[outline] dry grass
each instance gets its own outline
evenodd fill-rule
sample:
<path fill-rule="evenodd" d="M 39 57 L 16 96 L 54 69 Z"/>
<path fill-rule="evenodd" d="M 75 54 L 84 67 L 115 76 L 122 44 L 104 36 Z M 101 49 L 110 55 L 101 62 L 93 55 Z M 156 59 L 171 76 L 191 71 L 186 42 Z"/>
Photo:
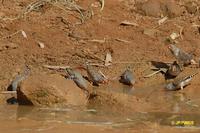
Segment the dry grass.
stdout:
<path fill-rule="evenodd" d="M 68 13 L 70 12 L 68 11 L 74 12 L 74 11 L 78 13 L 79 13 L 80 16 L 78 18 L 80 19 L 81 23 L 84 23 L 87 18 L 88 18 L 88 13 L 90 17 L 89 17 L 90 19 L 93 14 L 94 16 L 93 10 L 92 10 L 90 5 L 88 9 L 88 10 L 83 9 L 82 7 L 77 4 L 76 3 L 74 0 L 38 0 L 33 2 L 32 2 L 26 6 L 22 12 L 16 17 L 12 18 L 7 17 L 1 18 L 0 19 L 5 21 L 9 20 L 12 21 L 17 19 L 24 18 L 31 12 L 40 10 L 42 8 L 46 5 L 48 4 L 52 6 L 54 6 Z"/>

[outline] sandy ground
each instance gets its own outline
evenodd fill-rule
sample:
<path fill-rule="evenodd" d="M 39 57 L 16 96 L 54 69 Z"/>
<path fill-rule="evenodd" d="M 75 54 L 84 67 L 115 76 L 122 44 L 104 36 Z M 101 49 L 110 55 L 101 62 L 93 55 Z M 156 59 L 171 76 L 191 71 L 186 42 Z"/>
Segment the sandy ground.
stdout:
<path fill-rule="evenodd" d="M 83 65 L 86 61 L 90 61 L 94 63 L 101 64 L 104 59 L 107 52 L 111 51 L 114 64 L 106 68 L 102 67 L 99 67 L 108 77 L 113 78 L 119 76 L 127 66 L 130 66 L 134 71 L 137 81 L 135 87 L 147 86 L 155 80 L 159 80 L 163 81 L 164 77 L 159 75 L 149 79 L 143 78 L 145 71 L 151 68 L 151 66 L 148 62 L 153 60 L 154 61 L 171 62 L 175 60 L 166 46 L 164 42 L 167 37 L 174 32 L 179 33 L 181 28 L 184 28 L 181 35 L 183 36 L 176 39 L 177 45 L 186 51 L 193 54 L 195 59 L 198 60 L 200 55 L 199 44 L 198 46 L 199 41 L 198 22 L 199 24 L 198 12 L 195 14 L 184 13 L 179 16 L 170 18 L 163 24 L 159 26 L 157 21 L 161 18 L 146 16 L 139 13 L 134 1 L 107 1 L 103 11 L 100 12 L 100 4 L 94 0 L 85 2 L 81 1 L 76 2 L 86 10 L 91 3 L 94 14 L 91 19 L 86 19 L 83 24 L 75 24 L 81 21 L 75 17 L 80 17 L 77 13 L 60 9 L 62 5 L 58 3 L 53 5 L 47 3 L 35 11 L 24 10 L 32 2 L 24 0 L 18 2 L 8 1 L 4 1 L 3 6 L 1 3 L 1 15 L 0 13 L 1 27 L 1 48 L 0 52 L 1 58 L 0 84 L 2 90 L 5 90 L 17 73 L 23 71 L 25 65 L 29 65 L 32 69 L 32 73 L 40 72 L 57 73 L 57 72 L 46 69 L 41 66 L 46 65 L 51 65 L 79 67 Z M 126 21 L 136 23 L 136 26 L 123 26 L 119 23 Z M 39 42 L 44 44 L 44 48 L 39 48 Z M 29 12 L 22 18 L 18 17 L 26 12 L 24 11 Z M 25 32 L 27 38 L 23 37 L 21 30 Z M 13 8 L 8 8 L 11 4 Z M 198 83 L 193 82 L 194 86 Z"/>

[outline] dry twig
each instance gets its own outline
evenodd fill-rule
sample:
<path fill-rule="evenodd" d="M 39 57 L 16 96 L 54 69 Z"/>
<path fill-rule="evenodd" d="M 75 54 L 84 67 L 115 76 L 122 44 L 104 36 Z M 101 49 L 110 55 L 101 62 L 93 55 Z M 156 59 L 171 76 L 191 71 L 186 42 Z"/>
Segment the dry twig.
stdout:
<path fill-rule="evenodd" d="M 123 39 L 116 38 L 115 40 L 120 42 L 129 43 L 131 42 Z"/>
<path fill-rule="evenodd" d="M 112 64 L 144 64 L 148 62 L 136 62 L 132 61 L 134 62 L 128 61 L 121 61 L 117 62 L 113 62 Z"/>
<path fill-rule="evenodd" d="M 135 27 L 140 26 L 138 24 L 134 22 L 130 22 L 126 20 L 125 20 L 121 22 L 120 25 L 129 26 L 137 26 Z"/>
<path fill-rule="evenodd" d="M 16 94 L 18 92 L 16 91 L 1 91 L 0 94 Z"/>
<path fill-rule="evenodd" d="M 94 66 L 101 67 L 108 67 L 102 64 L 92 63 L 91 63 L 90 62 L 90 66 Z"/>
<path fill-rule="evenodd" d="M 104 73 L 99 70 L 98 72 L 106 79 L 108 79 L 107 75 L 106 77 L 105 74 L 102 74 Z"/>
<path fill-rule="evenodd" d="M 66 68 L 70 68 L 70 66 L 54 66 L 48 65 L 44 65 L 42 66 L 49 69 L 58 70 L 65 70 Z"/>
<path fill-rule="evenodd" d="M 145 75 L 144 78 L 149 78 L 158 73 L 162 71 L 162 69 L 159 69 L 159 70 L 152 73 L 148 75 Z"/>
<path fill-rule="evenodd" d="M 158 21 L 159 26 L 160 25 L 164 23 L 168 18 L 166 15 L 165 17 L 164 17 Z"/>
<path fill-rule="evenodd" d="M 105 1 L 104 0 L 100 0 L 101 4 L 101 8 L 100 11 L 103 11 L 105 5 Z"/>
<path fill-rule="evenodd" d="M 19 30 L 7 36 L 1 38 L 1 40 L 8 38 L 9 38 L 18 34 L 19 33 L 21 33 L 25 39 L 26 37 L 27 39 L 27 36 L 24 30 Z"/>
<path fill-rule="evenodd" d="M 105 37 L 103 40 L 94 39 L 90 40 L 87 41 L 92 42 L 100 43 L 101 44 L 106 42 L 106 41 Z"/>
<path fill-rule="evenodd" d="M 112 64 L 112 56 L 110 52 L 109 51 L 106 55 L 105 60 L 105 64 L 103 65 L 108 66 Z"/>

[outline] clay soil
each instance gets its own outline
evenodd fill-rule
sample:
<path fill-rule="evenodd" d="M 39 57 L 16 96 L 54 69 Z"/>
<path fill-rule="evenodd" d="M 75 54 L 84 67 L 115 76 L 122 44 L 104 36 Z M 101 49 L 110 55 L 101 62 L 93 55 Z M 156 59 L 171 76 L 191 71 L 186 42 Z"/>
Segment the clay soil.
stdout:
<path fill-rule="evenodd" d="M 33 73 L 41 72 L 56 73 L 55 71 L 50 71 L 42 66 L 44 65 L 67 66 L 78 67 L 83 65 L 85 61 L 89 61 L 93 63 L 102 65 L 104 59 L 107 52 L 111 51 L 114 64 L 108 67 L 99 67 L 110 79 L 119 76 L 128 65 L 133 69 L 136 76 L 136 88 L 143 86 L 149 82 L 150 83 L 154 84 L 152 80 L 164 79 L 159 74 L 153 78 L 147 79 L 143 78 L 146 70 L 152 66 L 148 63 L 152 61 L 173 62 L 175 59 L 165 45 L 165 41 L 167 37 L 174 32 L 179 33 L 182 27 L 183 29 L 182 36 L 176 39 L 177 45 L 186 51 L 193 54 L 196 60 L 198 60 L 200 56 L 199 43 L 199 30 L 198 26 L 199 22 L 198 12 L 194 14 L 187 13 L 187 10 L 179 16 L 170 18 L 163 24 L 158 27 L 158 21 L 161 17 L 155 17 L 147 16 L 138 9 L 138 11 L 134 1 L 128 0 L 107 1 L 103 11 L 100 11 L 100 6 L 99 2 L 94 0 L 84 1 L 80 1 L 76 2 L 87 11 L 84 12 L 85 18 L 84 24 L 80 24 L 80 15 L 75 11 L 64 10 L 63 4 L 57 3 L 46 3 L 34 10 L 29 11 L 27 8 L 33 1 L 21 0 L 17 2 L 9 1 L 4 1 L 0 9 L 0 25 L 1 29 L 0 34 L 1 38 L 0 47 L 1 62 L 0 66 L 0 86 L 1 90 L 5 90 L 16 75 L 24 70 L 25 64 L 31 67 Z M 126 26 L 120 25 L 121 21 L 126 21 L 138 24 L 135 26 Z M 27 36 L 27 39 L 22 35 L 20 30 L 24 31 Z M 39 43 L 44 43 L 44 48 L 39 48 Z M 91 13 L 90 10 L 90 6 L 93 10 L 93 16 L 89 17 Z"/>
<path fill-rule="evenodd" d="M 45 0 L 36 8 L 32 9 L 34 0 L 3 0 L 0 4 L 0 90 L 5 91 L 16 75 L 24 70 L 25 64 L 31 68 L 32 73 L 53 73 L 64 74 L 64 71 L 56 71 L 45 68 L 44 65 L 81 67 L 87 60 L 95 64 L 103 65 L 106 53 L 111 51 L 113 64 L 107 67 L 98 67 L 104 74 L 113 79 L 121 74 L 127 66 L 131 67 L 136 77 L 135 89 L 144 88 L 165 82 L 164 76 L 160 73 L 150 78 L 142 77 L 150 72 L 151 65 L 150 61 L 173 62 L 175 59 L 166 46 L 166 38 L 175 32 L 182 35 L 175 39 L 177 46 L 194 55 L 194 58 L 198 63 L 200 55 L 200 26 L 199 9 L 200 2 L 193 0 L 172 0 L 172 3 L 165 5 L 170 5 L 169 12 L 162 9 L 154 3 L 153 6 L 143 6 L 144 0 L 110 0 L 106 1 L 103 10 L 101 10 L 101 3 L 97 0 L 76 0 L 76 4 L 83 8 L 84 21 L 76 8 L 69 11 L 69 6 L 64 4 L 62 0 L 46 2 Z M 198 99 L 200 77 L 197 75 L 192 82 L 192 84 L 183 91 L 193 97 Z M 189 74 L 200 70 L 195 66 L 188 66 L 183 74 Z M 158 21 L 165 16 L 169 18 L 162 24 L 158 26 Z M 127 21 L 133 23 L 133 25 L 121 25 L 121 21 Z M 1 95 L 1 104 L 5 104 L 5 95 Z M 98 131 L 93 126 L 90 131 Z M 173 5 L 177 5 L 177 10 L 173 9 Z M 65 130 L 61 124 L 60 130 Z M 44 44 L 44 49 L 40 44 Z M 151 1 L 152 3 L 159 0 Z M 84 75 L 85 73 L 83 70 L 81 70 Z M 161 14 L 157 14 L 160 10 Z M 76 127 L 70 130 L 76 129 Z M 146 12 L 151 12 L 150 14 Z"/>

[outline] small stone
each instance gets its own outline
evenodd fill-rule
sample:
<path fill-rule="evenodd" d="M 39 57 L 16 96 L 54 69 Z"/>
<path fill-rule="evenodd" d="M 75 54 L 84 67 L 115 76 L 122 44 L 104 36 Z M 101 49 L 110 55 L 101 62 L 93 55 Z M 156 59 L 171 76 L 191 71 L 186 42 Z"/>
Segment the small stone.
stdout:
<path fill-rule="evenodd" d="M 170 37 L 173 41 L 174 40 L 180 36 L 180 35 L 174 32 L 170 35 Z"/>
<path fill-rule="evenodd" d="M 161 7 L 161 3 L 159 1 L 155 0 L 150 0 L 146 2 L 142 5 L 141 10 L 142 8 L 142 10 L 145 14 L 147 16 L 160 17 L 162 13 Z"/>
<path fill-rule="evenodd" d="M 112 56 L 110 52 L 109 51 L 106 55 L 105 62 L 105 66 L 108 66 L 112 64 Z"/>
<path fill-rule="evenodd" d="M 38 43 L 39 47 L 43 49 L 45 46 L 43 42 L 39 42 L 38 40 Z"/>
<path fill-rule="evenodd" d="M 25 38 L 27 38 L 27 35 L 25 31 L 23 30 L 21 30 L 22 36 Z"/>

